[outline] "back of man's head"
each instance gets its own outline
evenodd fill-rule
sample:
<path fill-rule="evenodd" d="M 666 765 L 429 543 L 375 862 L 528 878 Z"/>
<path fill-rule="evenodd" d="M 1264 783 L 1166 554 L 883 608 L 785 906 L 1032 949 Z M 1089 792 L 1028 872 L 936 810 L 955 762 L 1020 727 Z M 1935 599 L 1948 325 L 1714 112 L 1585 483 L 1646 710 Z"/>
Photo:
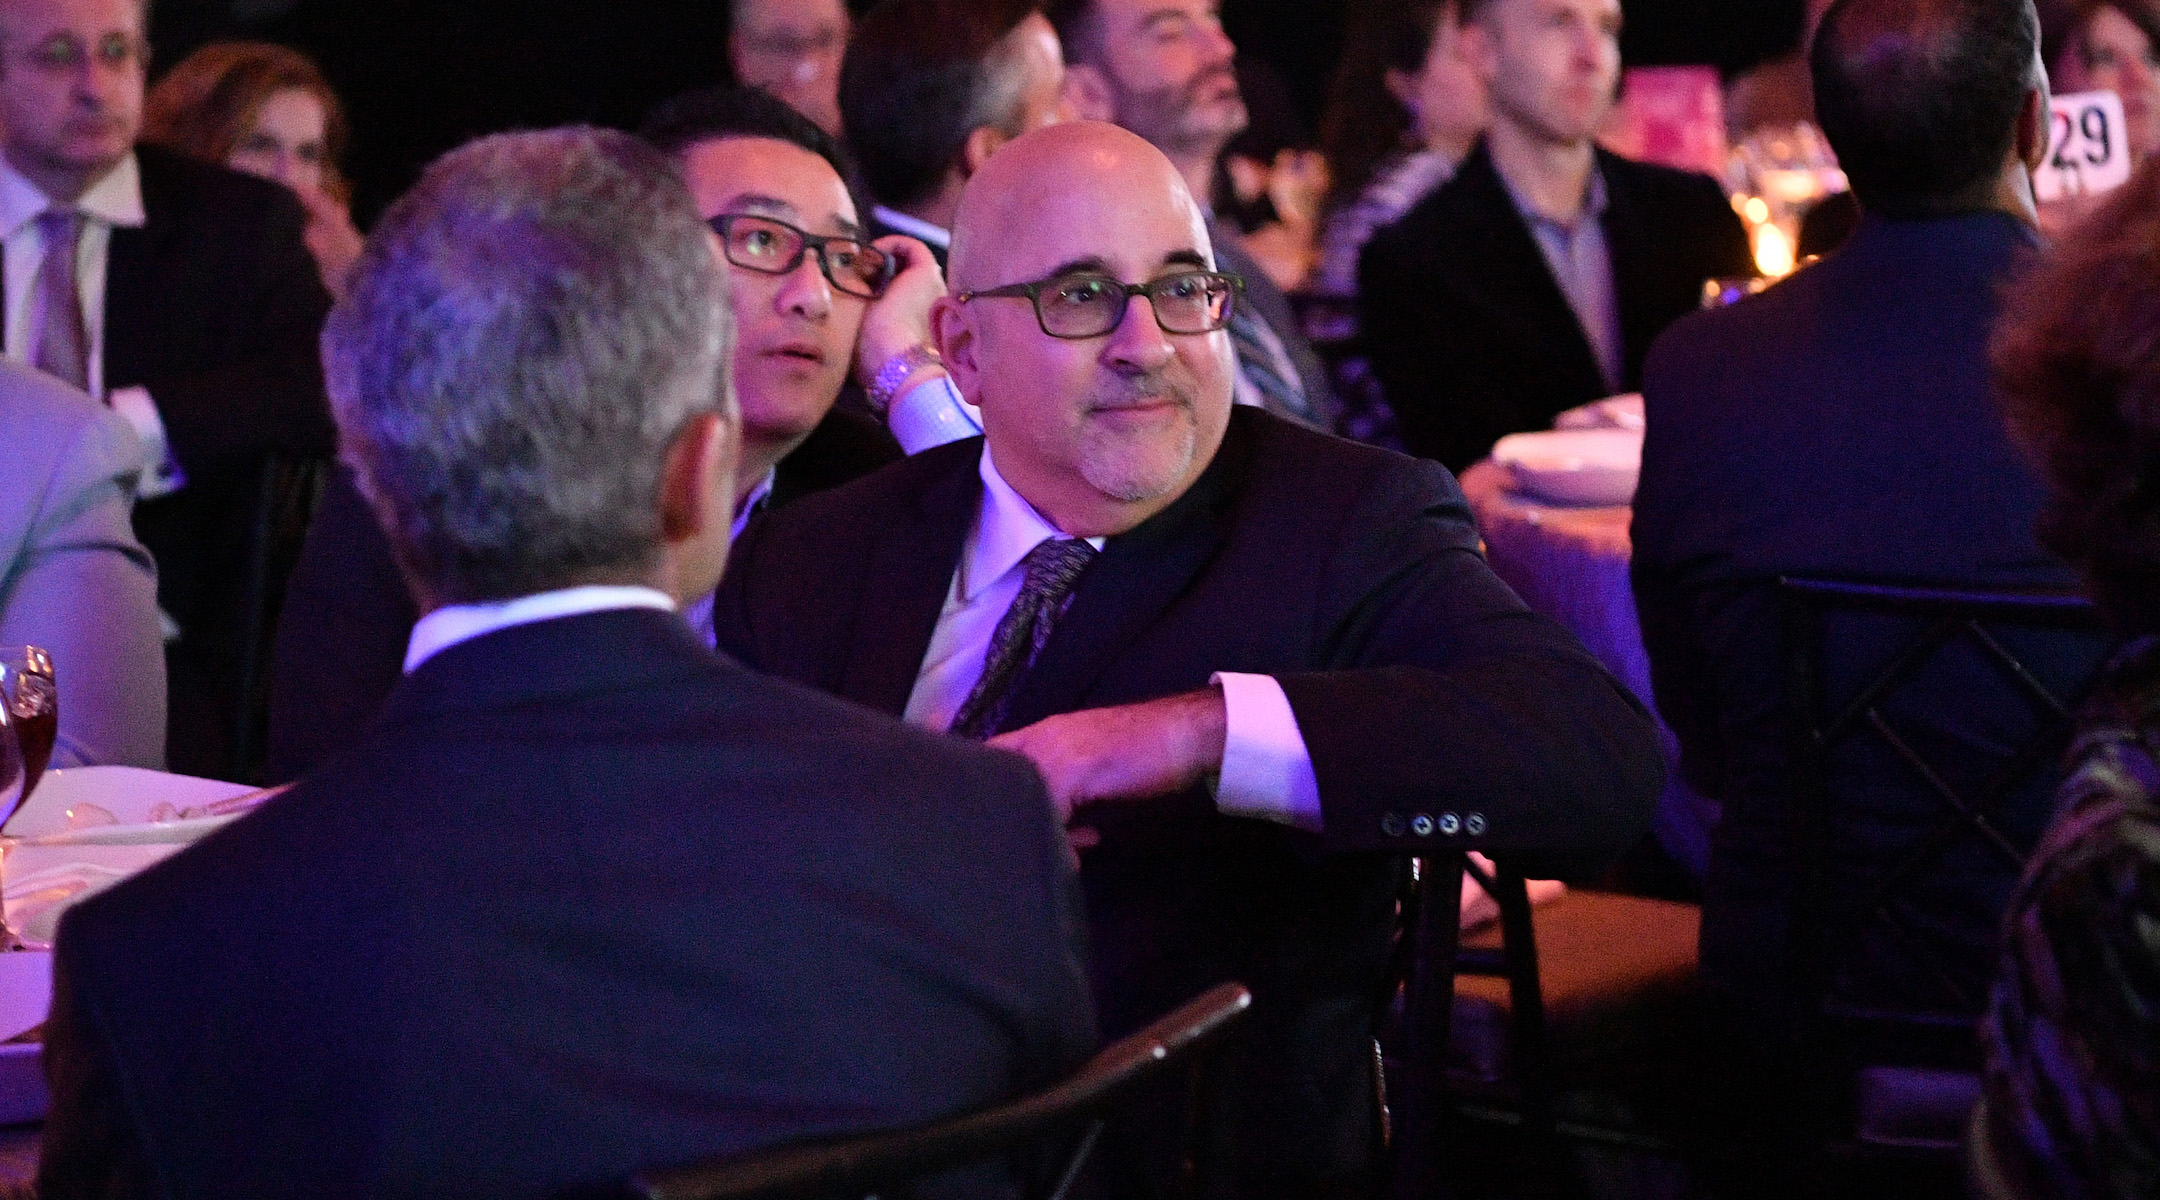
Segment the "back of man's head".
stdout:
<path fill-rule="evenodd" d="M 839 95 L 844 124 L 867 186 L 878 201 L 899 208 L 912 208 L 937 192 L 975 129 L 990 127 L 1011 138 L 1021 132 L 1024 78 L 1015 31 L 1039 6 L 1039 0 L 883 0 L 855 26 L 841 70 Z"/>
<path fill-rule="evenodd" d="M 841 143 L 806 116 L 762 88 L 739 86 L 721 86 L 684 93 L 662 102 L 647 115 L 638 128 L 637 136 L 663 153 L 678 158 L 690 147 L 702 142 L 734 137 L 766 138 L 796 145 L 825 159 L 844 181 L 854 174 Z"/>
<path fill-rule="evenodd" d="M 1984 207 L 2013 150 L 2025 94 L 2046 84 L 2037 59 L 2039 24 L 2031 0 L 1837 0 L 1824 17 L 1810 55 L 1818 119 L 1864 207 L 1894 217 L 1926 217 Z"/>
<path fill-rule="evenodd" d="M 670 445 L 695 417 L 733 408 L 723 369 L 731 336 L 724 279 L 703 223 L 666 159 L 629 135 L 587 127 L 486 137 L 445 155 L 381 218 L 322 334 L 326 379 L 346 456 L 411 582 L 434 604 L 495 600 L 585 583 L 626 582 L 649 576 L 661 559 L 660 480 Z"/>

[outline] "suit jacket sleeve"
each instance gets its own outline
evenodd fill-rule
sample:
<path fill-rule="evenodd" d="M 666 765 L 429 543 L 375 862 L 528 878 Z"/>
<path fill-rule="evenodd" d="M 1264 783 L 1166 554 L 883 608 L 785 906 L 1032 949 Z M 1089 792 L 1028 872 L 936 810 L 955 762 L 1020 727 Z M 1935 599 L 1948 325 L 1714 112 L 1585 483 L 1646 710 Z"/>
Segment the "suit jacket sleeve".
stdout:
<path fill-rule="evenodd" d="M 112 1047 L 99 1029 L 95 1011 L 78 986 L 75 948 L 63 937 L 55 957 L 52 1003 L 44 1031 L 43 1058 L 51 1102 L 44 1128 L 36 1194 L 49 1200 L 116 1200 L 162 1194 L 128 1108 Z"/>
<path fill-rule="evenodd" d="M 1337 849 L 1476 849 L 1513 858 L 1525 871 L 1578 878 L 1599 872 L 1647 829 L 1663 779 L 1662 756 L 1653 724 L 1643 707 L 1563 628 L 1529 611 L 1485 565 L 1462 493 L 1445 471 L 1423 462 L 1401 464 L 1380 472 L 1344 525 L 1322 609 L 1324 656 L 1333 669 L 1280 677 L 1315 765 L 1328 844 Z M 1461 833 L 1449 834 L 1445 815 L 1454 813 Z"/>
<path fill-rule="evenodd" d="M 60 725 L 53 761 L 54 766 L 105 764 L 161 769 L 165 766 L 166 681 L 153 561 L 131 531 L 130 512 L 142 458 L 137 437 L 121 418 L 105 409 L 79 426 L 45 491 L 15 562 L 0 574 L 0 645 L 36 645 L 52 653 L 61 690 Z"/>
<path fill-rule="evenodd" d="M 191 472 L 222 462 L 274 453 L 299 458 L 324 458 L 336 453 L 336 435 L 323 389 L 318 340 L 331 303 L 304 239 L 304 214 L 296 200 L 280 193 L 260 215 L 261 226 L 229 268 L 248 271 L 246 335 L 236 354 L 205 369 L 152 372 L 141 381 L 157 405 L 181 468 Z"/>

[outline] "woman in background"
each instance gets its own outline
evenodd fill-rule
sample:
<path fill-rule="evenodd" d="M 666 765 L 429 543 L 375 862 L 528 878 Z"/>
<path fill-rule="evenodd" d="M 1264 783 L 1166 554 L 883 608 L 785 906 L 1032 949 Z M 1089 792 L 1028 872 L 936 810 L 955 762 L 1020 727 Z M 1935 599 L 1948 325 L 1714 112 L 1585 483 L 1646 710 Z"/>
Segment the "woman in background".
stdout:
<path fill-rule="evenodd" d="M 306 239 L 326 287 L 334 295 L 342 295 L 343 275 L 362 250 L 363 239 L 350 218 L 347 188 L 339 170 L 348 135 L 342 105 L 315 64 L 294 50 L 269 43 L 221 42 L 204 46 L 172 68 L 146 97 L 143 140 L 283 184 L 300 198 L 308 213 Z"/>
<path fill-rule="evenodd" d="M 2068 18 L 2051 29 L 2045 53 L 2055 94 L 2067 94 L 2090 91 L 2112 91 L 2122 99 L 2133 163 L 2141 162 L 2160 149 L 2160 0 L 2079 0 L 2069 8 Z"/>
<path fill-rule="evenodd" d="M 1324 296 L 1354 297 L 1358 255 L 1376 230 L 1395 221 L 1450 178 L 1486 127 L 1488 101 L 1484 89 L 1459 52 L 1461 21 L 1459 0 L 1374 0 L 1355 14 L 1322 123 L 1322 147 L 1333 179 L 1324 212 L 1319 265 L 1312 289 Z"/>
<path fill-rule="evenodd" d="M 2106 198 L 2092 217 L 2060 240 L 2032 274 L 2010 289 L 1994 350 L 1996 376 L 2014 432 L 2047 477 L 2051 494 L 2038 525 L 2043 543 L 2080 569 L 2095 604 L 2131 642 L 2106 669 L 2079 723 L 2053 826 L 2031 857 L 2006 914 L 2001 969 L 1981 1035 L 1986 1055 L 1984 1098 L 1973 1136 L 1975 1180 L 1982 1197 L 2116 1200 L 2160 1195 L 2160 161 L 2149 161 L 2128 185 Z"/>

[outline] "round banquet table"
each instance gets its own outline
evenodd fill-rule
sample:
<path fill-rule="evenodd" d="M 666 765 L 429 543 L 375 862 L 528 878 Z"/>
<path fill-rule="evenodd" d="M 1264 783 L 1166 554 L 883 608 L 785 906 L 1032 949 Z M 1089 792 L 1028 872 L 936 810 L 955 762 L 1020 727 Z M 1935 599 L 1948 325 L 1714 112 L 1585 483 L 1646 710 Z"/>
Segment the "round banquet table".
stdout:
<path fill-rule="evenodd" d="M 1628 506 L 1574 507 L 1548 504 L 1513 491 L 1507 470 L 1488 459 L 1465 469 L 1459 479 L 1484 540 L 1491 569 L 1532 609 L 1568 627 L 1621 682 L 1655 712 L 1648 663 L 1629 579 L 1631 510 Z M 1717 805 L 1688 788 L 1678 776 L 1676 739 L 1660 719 L 1668 773 L 1653 832 L 1669 856 L 1699 881 L 1707 866 L 1709 828 L 1716 822 Z"/>

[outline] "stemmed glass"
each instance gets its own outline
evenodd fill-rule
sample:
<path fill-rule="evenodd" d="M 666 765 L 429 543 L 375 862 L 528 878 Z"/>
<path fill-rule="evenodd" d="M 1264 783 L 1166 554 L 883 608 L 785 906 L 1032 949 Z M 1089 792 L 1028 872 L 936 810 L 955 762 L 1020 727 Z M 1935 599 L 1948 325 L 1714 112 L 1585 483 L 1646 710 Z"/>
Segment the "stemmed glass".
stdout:
<path fill-rule="evenodd" d="M 58 692 L 53 662 L 47 652 L 35 646 L 0 647 L 0 824 L 13 815 L 37 784 L 51 758 L 57 734 Z"/>

